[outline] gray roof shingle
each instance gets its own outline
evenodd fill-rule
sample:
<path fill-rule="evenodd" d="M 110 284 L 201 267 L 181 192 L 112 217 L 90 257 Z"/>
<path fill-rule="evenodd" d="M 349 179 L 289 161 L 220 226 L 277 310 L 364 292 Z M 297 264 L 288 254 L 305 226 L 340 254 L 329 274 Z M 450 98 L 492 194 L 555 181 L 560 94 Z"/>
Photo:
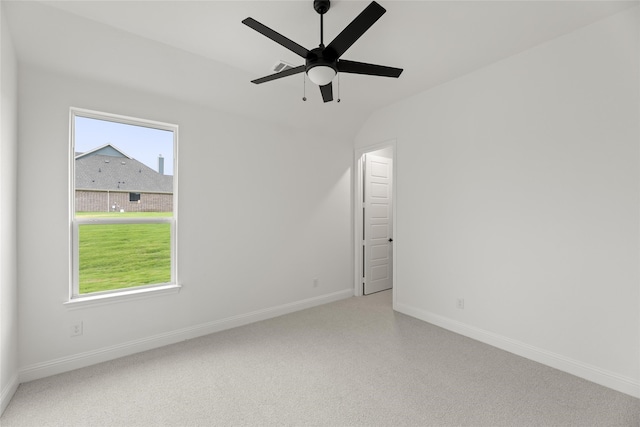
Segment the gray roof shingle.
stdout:
<path fill-rule="evenodd" d="M 160 174 L 137 160 L 126 157 L 120 157 L 98 154 L 87 156 L 81 156 L 75 159 L 75 174 L 76 190 L 123 191 L 145 193 L 173 193 L 173 176 Z"/>

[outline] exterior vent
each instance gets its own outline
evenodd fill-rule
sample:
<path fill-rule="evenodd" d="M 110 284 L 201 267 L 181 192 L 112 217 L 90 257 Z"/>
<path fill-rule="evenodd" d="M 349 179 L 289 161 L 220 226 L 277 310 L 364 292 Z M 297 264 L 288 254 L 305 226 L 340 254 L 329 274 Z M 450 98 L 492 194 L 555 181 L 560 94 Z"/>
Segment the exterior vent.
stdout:
<path fill-rule="evenodd" d="M 273 71 L 277 73 L 277 72 L 281 72 L 290 69 L 294 68 L 294 66 L 284 61 L 281 60 L 275 64 L 272 68 Z"/>

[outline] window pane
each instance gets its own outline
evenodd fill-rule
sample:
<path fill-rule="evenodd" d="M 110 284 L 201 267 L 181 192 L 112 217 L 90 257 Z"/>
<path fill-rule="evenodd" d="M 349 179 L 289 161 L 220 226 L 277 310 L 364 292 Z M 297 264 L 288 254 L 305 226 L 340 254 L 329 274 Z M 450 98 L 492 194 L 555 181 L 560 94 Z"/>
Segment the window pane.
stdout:
<path fill-rule="evenodd" d="M 153 223 L 149 224 L 79 224 L 79 293 L 81 294 L 171 282 L 171 227 L 169 223 Z"/>
<path fill-rule="evenodd" d="M 165 212 L 164 216 L 171 216 L 173 211 L 173 192 L 174 136 L 172 131 L 91 118 L 75 116 L 74 128 L 75 196 L 75 213 L 91 212 L 113 217 L 130 212 Z"/>
<path fill-rule="evenodd" d="M 71 293 L 72 298 L 88 294 L 175 283 L 175 265 L 176 243 L 173 238 L 176 224 L 173 218 L 176 206 L 174 171 L 178 126 L 169 124 L 72 108 L 72 145 L 73 169 L 72 184 L 73 253 L 72 262 L 74 270 Z M 155 223 L 153 218 L 163 218 Z"/>

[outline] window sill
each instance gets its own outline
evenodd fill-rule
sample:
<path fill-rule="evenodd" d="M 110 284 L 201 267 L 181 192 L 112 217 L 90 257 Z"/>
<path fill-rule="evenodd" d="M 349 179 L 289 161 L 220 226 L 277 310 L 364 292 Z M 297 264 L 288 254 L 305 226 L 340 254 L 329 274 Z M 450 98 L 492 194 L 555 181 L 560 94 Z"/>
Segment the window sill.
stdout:
<path fill-rule="evenodd" d="M 122 302 L 126 302 L 156 296 L 179 293 L 182 287 L 180 284 L 170 284 L 166 285 L 139 289 L 124 290 L 124 291 L 98 295 L 84 296 L 73 298 L 63 304 L 69 309 L 75 309 L 98 306 Z"/>

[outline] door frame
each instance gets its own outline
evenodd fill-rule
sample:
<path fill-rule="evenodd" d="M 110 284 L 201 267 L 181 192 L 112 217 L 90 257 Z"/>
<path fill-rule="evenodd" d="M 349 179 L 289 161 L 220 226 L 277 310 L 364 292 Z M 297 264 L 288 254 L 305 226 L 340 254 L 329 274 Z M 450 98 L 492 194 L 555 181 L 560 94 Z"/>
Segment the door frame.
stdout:
<path fill-rule="evenodd" d="M 363 290 L 362 281 L 364 260 L 362 250 L 362 230 L 364 225 L 362 215 L 363 203 L 363 163 L 362 158 L 365 154 L 391 147 L 392 153 L 392 234 L 393 238 L 392 247 L 392 296 L 395 310 L 395 306 L 397 285 L 397 217 L 396 213 L 397 199 L 396 185 L 397 179 L 397 144 L 395 139 L 372 145 L 354 149 L 354 160 L 353 199 L 352 203 L 353 209 L 353 218 L 354 230 L 353 235 L 354 261 L 354 296 L 363 296 Z"/>

